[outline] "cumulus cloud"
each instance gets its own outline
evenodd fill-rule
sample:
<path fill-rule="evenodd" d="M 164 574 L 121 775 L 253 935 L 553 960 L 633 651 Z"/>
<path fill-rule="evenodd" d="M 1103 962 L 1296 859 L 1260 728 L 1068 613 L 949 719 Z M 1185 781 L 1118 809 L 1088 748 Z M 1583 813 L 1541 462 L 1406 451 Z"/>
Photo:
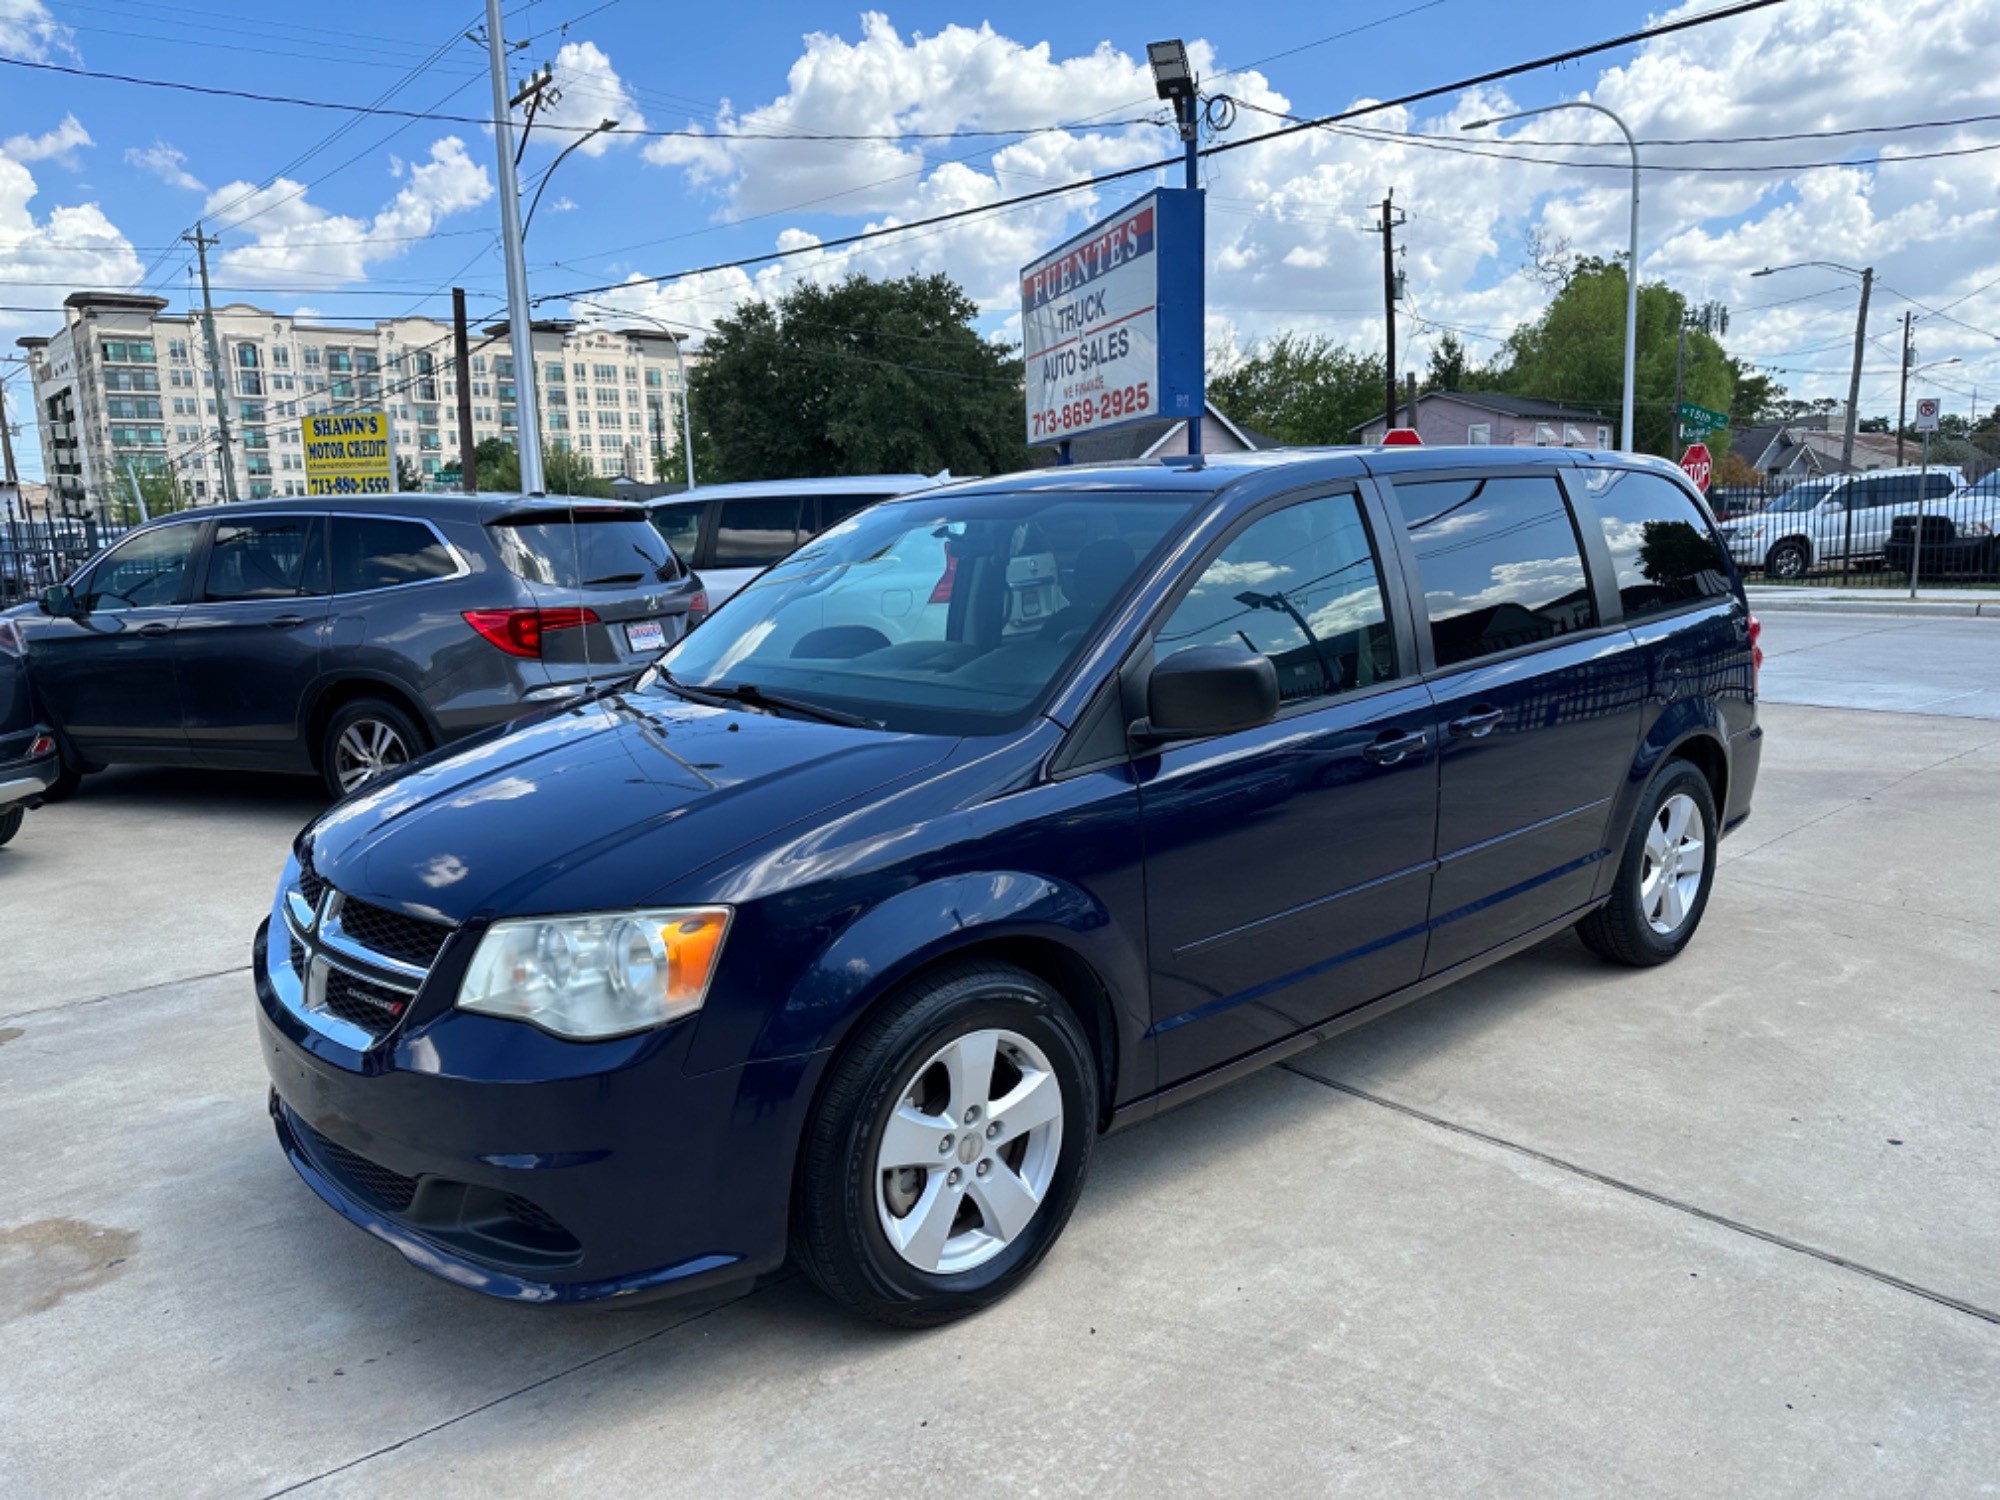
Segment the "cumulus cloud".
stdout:
<path fill-rule="evenodd" d="M 73 114 L 66 113 L 62 121 L 53 129 L 37 136 L 21 133 L 8 138 L 0 148 L 8 156 L 19 162 L 50 160 L 73 169 L 77 166 L 74 156 L 75 149 L 95 144 L 88 132 Z"/>
<path fill-rule="evenodd" d="M 1369 231 L 1387 187 L 1410 220 L 1399 236 L 1410 294 L 1398 311 L 1400 349 L 1411 366 L 1450 328 L 1482 359 L 1547 300 L 1528 268 L 1531 235 L 1565 238 L 1578 253 L 1622 257 L 1630 201 L 1623 142 L 1600 116 L 1570 110 L 1467 136 L 1463 123 L 1568 97 L 1616 108 L 1642 141 L 1791 134 L 1993 113 L 2000 104 L 2000 0 L 1799 0 L 1658 41 L 1595 73 L 1526 78 L 1427 107 L 1371 113 L 1352 131 L 1304 131 L 1207 160 L 1210 346 L 1241 349 L 1284 329 L 1321 333 L 1364 353 L 1383 347 L 1379 238 Z M 853 40 L 824 32 L 807 37 L 778 98 L 691 124 L 702 136 L 650 142 L 643 155 L 712 197 L 721 222 L 770 217 L 787 233 L 809 220 L 823 235 L 893 224 L 1156 158 L 1173 150 L 1167 131 L 1102 123 L 1148 116 L 1157 108 L 1143 58 L 1104 45 L 1067 59 L 984 26 L 907 35 L 870 13 Z M 1878 268 L 1875 322 L 1885 341 L 1863 390 L 1867 410 L 1894 403 L 1891 321 L 1914 297 L 1950 315 L 1929 320 L 1922 356 L 1985 361 L 1989 386 L 2000 386 L 2000 339 L 2000 311 L 2000 151 L 1902 162 L 1911 155 L 2000 144 L 1989 123 L 1886 135 L 1645 149 L 1641 274 L 1733 309 L 1730 350 L 1763 361 L 1799 394 L 1844 394 L 1853 284 L 1822 272 L 1751 281 L 1757 267 L 1816 258 Z M 979 299 L 996 334 L 1012 335 L 1017 266 L 1151 184 L 1141 178 L 845 250 L 814 250 L 768 266 L 629 288 L 604 300 L 698 329 L 745 297 L 772 297 L 798 279 L 945 269 Z M 1364 101 L 1323 92 L 1294 101 L 1255 70 L 1229 73 L 1223 86 L 1246 104 L 1228 138 L 1244 141 L 1277 125 L 1264 111 L 1322 113 Z M 1067 120 L 1085 123 L 990 150 L 981 142 L 751 140 L 751 136 L 982 129 Z M 1197 40 L 1190 54 L 1204 76 L 1233 60 Z M 1750 164 L 1751 174 L 1698 170 Z"/>
<path fill-rule="evenodd" d="M 162 139 L 147 148 L 127 148 L 124 159 L 130 164 L 145 169 L 171 186 L 193 191 L 206 191 L 204 184 L 185 168 L 185 154 Z"/>
<path fill-rule="evenodd" d="M 55 54 L 77 56 L 71 29 L 55 20 L 42 0 L 0 0 L 0 51 L 16 56 L 43 61 Z"/>
<path fill-rule="evenodd" d="M 608 118 L 617 120 L 622 132 L 646 129 L 645 116 L 607 54 L 592 41 L 564 43 L 551 66 L 553 85 L 559 97 L 555 104 L 538 111 L 530 144 L 553 155 Z M 615 144 L 627 144 L 631 138 L 621 134 L 600 134 L 584 138 L 577 154 L 600 157 Z"/>
<path fill-rule="evenodd" d="M 495 192 L 487 169 L 471 159 L 463 142 L 455 135 L 435 141 L 425 162 L 409 165 L 395 198 L 371 218 L 334 214 L 309 200 L 304 185 L 282 177 L 263 187 L 239 180 L 211 192 L 204 211 L 223 228 L 255 236 L 251 244 L 234 243 L 222 253 L 222 267 L 236 279 L 277 283 L 308 275 L 331 283 L 365 279 L 369 265 L 401 255 L 448 216 L 484 204 Z"/>

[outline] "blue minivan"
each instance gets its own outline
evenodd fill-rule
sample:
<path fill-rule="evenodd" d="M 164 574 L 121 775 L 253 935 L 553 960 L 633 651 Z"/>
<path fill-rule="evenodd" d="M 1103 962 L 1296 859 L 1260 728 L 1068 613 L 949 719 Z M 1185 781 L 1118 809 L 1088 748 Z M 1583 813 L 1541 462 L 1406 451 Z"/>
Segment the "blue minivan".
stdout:
<path fill-rule="evenodd" d="M 300 1176 L 333 1208 L 423 1268 L 490 1295 L 547 1304 L 685 1290 L 797 1263 L 835 1300 L 886 1323 L 921 1327 L 982 1307 L 1024 1279 L 1052 1246 L 1079 1196 L 1096 1139 L 1420 997 L 1570 927 L 1608 961 L 1657 965 L 1691 941 L 1710 895 L 1719 840 L 1748 816 L 1759 759 L 1757 627 L 1710 515 L 1673 466 L 1612 452 L 1388 448 L 1266 453 L 1041 472 L 926 490 L 855 513 L 763 574 L 641 675 L 416 761 L 335 806 L 300 834 L 254 951 L 259 1020 L 278 1138 Z"/>

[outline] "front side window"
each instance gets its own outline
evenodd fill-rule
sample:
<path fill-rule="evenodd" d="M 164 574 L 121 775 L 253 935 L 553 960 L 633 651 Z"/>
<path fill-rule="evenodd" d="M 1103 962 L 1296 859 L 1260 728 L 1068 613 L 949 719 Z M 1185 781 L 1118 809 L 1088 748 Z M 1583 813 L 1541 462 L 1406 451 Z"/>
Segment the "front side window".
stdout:
<path fill-rule="evenodd" d="M 335 593 L 344 594 L 398 586 L 455 574 L 458 570 L 453 555 L 427 526 L 411 521 L 363 516 L 335 516 L 331 522 L 332 579 Z"/>
<path fill-rule="evenodd" d="M 1676 483 L 1660 475 L 1616 469 L 1583 470 L 1584 483 L 1595 504 L 1611 557 L 1624 614 L 1628 622 L 1667 612 L 1684 603 L 1727 596 L 1731 591 L 1728 566 L 1717 541 L 1692 500 Z"/>
<path fill-rule="evenodd" d="M 987 734 L 1017 728 L 1046 699 L 1111 607 L 1200 497 L 1190 494 L 1033 491 L 941 496 L 880 504 L 819 535 L 753 581 L 663 659 L 672 676 L 687 686 L 753 687 L 865 717 L 899 733 Z"/>
<path fill-rule="evenodd" d="M 1240 645 L 1269 657 L 1276 668 L 1282 706 L 1328 697 L 1395 677 L 1394 655 L 1378 564 L 1357 500 L 1350 494 L 1303 501 L 1257 520 L 1235 537 L 1205 569 L 1155 637 L 1156 660 L 1194 646 Z"/>
<path fill-rule="evenodd" d="M 1558 482 L 1552 475 L 1521 477 L 1476 477 L 1418 483 L 1397 483 L 1393 488 L 1416 553 L 1437 665 L 1442 668 L 1592 627 L 1596 623 L 1576 532 Z"/>
<path fill-rule="evenodd" d="M 137 534 L 118 544 L 90 573 L 87 583 L 77 590 L 81 604 L 90 613 L 120 612 L 131 609 L 174 604 L 179 598 L 200 526 L 189 524 L 176 524 Z"/>
<path fill-rule="evenodd" d="M 718 568 L 765 567 L 789 554 L 797 544 L 801 502 L 798 496 L 733 500 L 724 503 L 715 541 L 714 566 Z"/>
<path fill-rule="evenodd" d="M 219 523 L 210 550 L 204 590 L 205 599 L 212 601 L 285 598 L 325 592 L 321 576 L 308 580 L 308 560 L 314 517 L 293 517 L 265 517 L 247 521 Z M 323 576 L 323 563 L 315 556 L 312 573 Z"/>

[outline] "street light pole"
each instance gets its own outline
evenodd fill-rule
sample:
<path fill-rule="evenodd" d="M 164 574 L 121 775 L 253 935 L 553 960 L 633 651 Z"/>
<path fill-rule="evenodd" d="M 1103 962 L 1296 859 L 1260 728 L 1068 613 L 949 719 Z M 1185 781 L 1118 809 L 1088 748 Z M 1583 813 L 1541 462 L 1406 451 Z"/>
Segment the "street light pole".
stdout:
<path fill-rule="evenodd" d="M 516 420 L 520 481 L 524 494 L 541 494 L 545 487 L 541 449 L 531 322 L 505 55 L 501 0 L 486 0 L 488 46 L 493 100 L 503 249 L 507 284 L 509 333 L 515 368 Z"/>
<path fill-rule="evenodd" d="M 1588 101 L 1569 101 L 1474 122 L 1461 126 L 1464 132 L 1566 109 L 1583 109 L 1608 117 L 1624 137 L 1631 156 L 1631 193 L 1628 260 L 1628 277 L 1621 430 L 1621 451 L 1634 452 L 1634 425 L 1640 204 L 1641 196 L 1641 166 L 1635 138 L 1620 116 L 1605 106 Z"/>
<path fill-rule="evenodd" d="M 522 226 L 523 238 L 530 226 L 541 196 L 553 174 L 567 156 L 597 135 L 617 128 L 619 120 L 607 118 L 588 131 L 582 134 L 561 152 L 543 173 Z"/>

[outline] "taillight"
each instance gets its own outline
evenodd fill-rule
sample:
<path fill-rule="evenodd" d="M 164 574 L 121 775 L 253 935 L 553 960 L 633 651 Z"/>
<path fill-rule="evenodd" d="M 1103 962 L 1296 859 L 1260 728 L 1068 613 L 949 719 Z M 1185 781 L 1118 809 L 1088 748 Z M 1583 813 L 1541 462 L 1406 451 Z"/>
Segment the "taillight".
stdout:
<path fill-rule="evenodd" d="M 12 620 L 0 619 L 0 652 L 15 655 L 25 655 L 25 645 L 18 627 Z"/>
<path fill-rule="evenodd" d="M 710 607 L 707 593 L 704 589 L 696 592 L 689 602 L 686 619 L 686 628 L 691 629 L 705 619 Z"/>
<path fill-rule="evenodd" d="M 1760 642 L 1761 638 L 1761 623 L 1753 613 L 1748 619 L 1749 640 L 1751 648 L 1753 671 L 1753 695 L 1758 691 L 1761 668 L 1764 657 Z"/>
<path fill-rule="evenodd" d="M 945 569 L 934 588 L 929 598 L 929 604 L 948 604 L 951 600 L 955 574 L 959 559 L 955 552 L 947 555 Z"/>
<path fill-rule="evenodd" d="M 542 655 L 543 636 L 550 631 L 578 628 L 600 622 L 597 613 L 589 608 L 564 607 L 549 609 L 492 609 L 465 611 L 462 616 L 480 635 L 507 654 L 521 658 L 538 659 Z"/>
<path fill-rule="evenodd" d="M 57 747 L 55 741 L 52 736 L 44 734 L 36 737 L 30 746 L 28 754 L 29 759 L 36 759 L 54 753 Z"/>

